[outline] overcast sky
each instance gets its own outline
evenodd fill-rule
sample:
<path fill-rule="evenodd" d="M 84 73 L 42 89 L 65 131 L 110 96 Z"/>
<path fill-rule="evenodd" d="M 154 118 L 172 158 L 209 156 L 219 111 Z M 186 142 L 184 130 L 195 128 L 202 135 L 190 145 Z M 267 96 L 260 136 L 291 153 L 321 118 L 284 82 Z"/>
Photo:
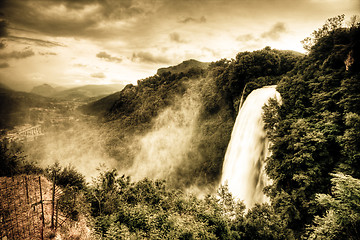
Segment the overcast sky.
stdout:
<path fill-rule="evenodd" d="M 234 58 L 238 52 L 261 49 L 267 46 L 278 49 L 287 49 L 304 52 L 300 41 L 310 35 L 312 31 L 322 26 L 328 18 L 344 13 L 347 19 L 360 13 L 360 0 L 176 0 L 0 0 L 0 81 L 11 87 L 23 90 L 30 90 L 33 85 L 45 83 L 54 84 L 62 86 L 92 84 L 117 83 L 134 83 L 138 80 L 155 74 L 158 68 L 176 64 L 191 58 L 203 61 L 214 61 L 224 58 Z"/>

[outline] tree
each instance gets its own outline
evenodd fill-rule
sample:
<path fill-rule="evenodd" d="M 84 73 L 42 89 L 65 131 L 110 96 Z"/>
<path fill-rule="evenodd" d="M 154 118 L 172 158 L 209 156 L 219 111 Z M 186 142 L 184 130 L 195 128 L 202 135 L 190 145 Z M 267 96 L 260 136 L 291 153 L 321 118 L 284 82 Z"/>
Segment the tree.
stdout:
<path fill-rule="evenodd" d="M 342 173 L 330 174 L 334 177 L 331 180 L 333 186 L 332 190 L 332 194 L 317 194 L 316 197 L 317 202 L 326 209 L 326 214 L 323 216 L 316 216 L 312 225 L 308 227 L 307 239 L 360 239 L 360 180 L 344 174 Z"/>
<path fill-rule="evenodd" d="M 311 37 L 308 37 L 303 40 L 302 39 L 303 48 L 308 51 L 310 51 L 314 45 L 318 42 L 318 40 L 328 35 L 333 31 L 342 27 L 345 15 L 344 14 L 331 18 L 329 18 L 323 26 L 317 30 L 314 31 L 311 35 Z"/>

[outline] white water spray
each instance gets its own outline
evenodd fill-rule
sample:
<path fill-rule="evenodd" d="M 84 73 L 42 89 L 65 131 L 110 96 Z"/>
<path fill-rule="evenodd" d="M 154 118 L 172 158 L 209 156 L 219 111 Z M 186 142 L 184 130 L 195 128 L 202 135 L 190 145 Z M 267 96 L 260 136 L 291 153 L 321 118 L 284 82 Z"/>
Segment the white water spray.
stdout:
<path fill-rule="evenodd" d="M 269 142 L 266 136 L 262 119 L 263 107 L 271 97 L 280 100 L 280 94 L 276 91 L 275 86 L 269 86 L 263 88 L 254 90 L 246 99 L 238 114 L 232 133 L 230 141 L 226 152 L 223 166 L 221 184 L 228 184 L 229 191 L 237 198 L 244 201 L 247 208 L 251 208 L 256 203 L 262 203 L 267 201 L 267 197 L 263 193 L 263 187 L 269 184 L 269 180 L 265 172 L 264 165 L 265 158 L 269 156 L 268 146 Z"/>

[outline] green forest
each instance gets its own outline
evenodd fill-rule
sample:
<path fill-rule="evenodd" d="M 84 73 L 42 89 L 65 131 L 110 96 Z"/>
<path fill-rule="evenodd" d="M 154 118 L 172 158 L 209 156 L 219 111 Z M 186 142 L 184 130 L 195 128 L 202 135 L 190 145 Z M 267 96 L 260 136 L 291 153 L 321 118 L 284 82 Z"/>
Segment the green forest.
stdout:
<path fill-rule="evenodd" d="M 251 52 L 240 52 L 232 60 L 224 59 L 210 63 L 206 69 L 190 66 L 180 73 L 167 68 L 154 76 L 138 81 L 138 85 L 127 85 L 122 91 L 80 107 L 84 113 L 97 116 L 104 132 L 108 137 L 106 145 L 108 154 L 118 161 L 118 169 L 102 170 L 98 177 L 89 182 L 72 167 L 51 166 L 41 169 L 26 161 L 26 156 L 21 155 L 21 150 L 7 149 L 6 143 L 1 145 L 1 176 L 29 173 L 41 173 L 51 178 L 56 174 L 56 184 L 63 189 L 61 210 L 75 222 L 81 214 L 86 217 L 94 232 L 94 239 L 360 239 L 360 24 L 355 17 L 345 25 L 344 14 L 327 20 L 323 26 L 302 42 L 308 54 L 266 48 Z M 267 85 L 275 85 L 282 98 L 280 103 L 274 100 L 265 105 L 263 117 L 267 134 L 271 142 L 271 155 L 266 161 L 266 171 L 273 183 L 263 190 L 270 199 L 270 204 L 259 204 L 248 210 L 243 203 L 234 200 L 226 185 L 216 188 L 220 178 L 223 160 L 240 104 L 251 91 Z M 133 182 L 132 176 L 122 175 L 118 170 L 132 165 L 139 143 L 136 136 L 150 132 L 156 118 L 166 108 L 176 107 L 177 96 L 183 96 L 191 88 L 201 103 L 195 126 L 196 132 L 191 140 L 192 145 L 182 166 L 174 170 L 173 174 L 163 179 L 145 179 Z M 185 190 L 195 184 L 200 187 L 214 186 L 205 196 L 198 196 Z"/>

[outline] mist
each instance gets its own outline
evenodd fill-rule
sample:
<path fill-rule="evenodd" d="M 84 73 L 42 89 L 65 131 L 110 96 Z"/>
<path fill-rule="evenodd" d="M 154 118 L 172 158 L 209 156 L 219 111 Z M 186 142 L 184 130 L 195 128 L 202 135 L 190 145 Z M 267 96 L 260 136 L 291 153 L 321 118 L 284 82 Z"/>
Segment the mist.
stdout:
<path fill-rule="evenodd" d="M 41 167 L 45 168 L 54 164 L 57 163 L 62 167 L 72 166 L 78 171 L 85 176 L 88 181 L 97 176 L 100 169 L 105 168 L 110 169 L 116 167 L 116 162 L 113 158 L 109 157 L 104 146 L 106 141 L 106 137 L 102 135 L 98 124 L 89 121 L 76 119 L 78 121 L 72 121 L 70 126 L 52 128 L 43 136 L 39 139 L 26 145 L 24 154 L 25 153 L 30 161 L 34 162 Z"/>
<path fill-rule="evenodd" d="M 140 150 L 136 153 L 133 164 L 126 172 L 135 180 L 139 180 L 145 177 L 155 179 L 170 179 L 175 176 L 178 169 L 184 166 L 188 158 L 188 153 L 196 147 L 192 144 L 192 140 L 195 136 L 197 123 L 201 106 L 199 92 L 195 83 L 189 87 L 184 95 L 176 97 L 173 105 L 167 108 L 158 115 L 154 121 L 153 126 L 149 132 L 143 136 L 138 136 L 138 142 L 140 146 Z"/>

